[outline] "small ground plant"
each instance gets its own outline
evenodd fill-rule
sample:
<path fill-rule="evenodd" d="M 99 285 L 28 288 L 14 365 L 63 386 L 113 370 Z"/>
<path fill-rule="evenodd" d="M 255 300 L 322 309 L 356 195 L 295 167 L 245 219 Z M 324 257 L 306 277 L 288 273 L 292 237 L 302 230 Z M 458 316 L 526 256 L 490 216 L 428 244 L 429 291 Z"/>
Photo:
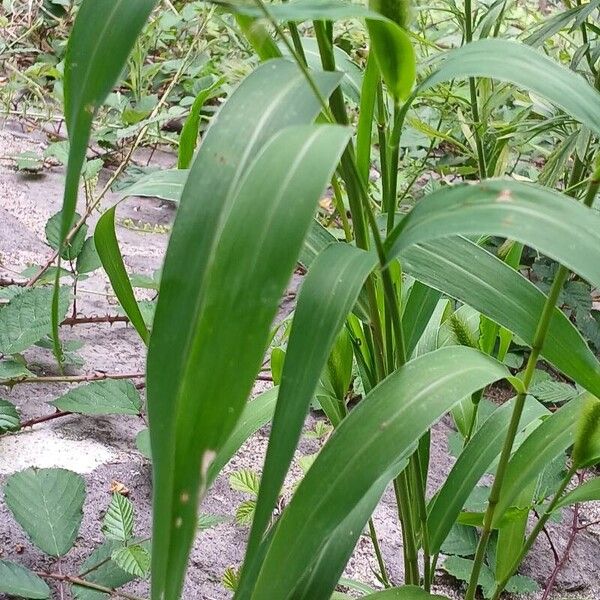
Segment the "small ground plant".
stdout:
<path fill-rule="evenodd" d="M 63 263 L 76 264 L 73 274 L 102 264 L 127 318 L 148 348 L 146 376 L 150 443 L 154 492 L 151 560 L 146 542 L 134 539 L 127 500 L 114 495 L 103 529 L 113 541 L 109 558 L 132 576 L 151 575 L 151 600 L 177 600 L 182 594 L 189 555 L 198 527 L 198 505 L 233 454 L 252 433 L 270 421 L 269 443 L 261 475 L 245 469 L 230 476 L 231 487 L 250 495 L 237 510 L 236 521 L 250 528 L 243 566 L 226 572 L 224 582 L 238 600 L 347 598 L 337 588 L 360 535 L 366 530 L 373 545 L 382 591 L 361 592 L 364 598 L 432 599 L 438 567 L 464 581 L 464 599 L 537 590 L 537 584 L 517 571 L 547 523 L 567 506 L 600 499 L 600 480 L 588 473 L 600 460 L 600 363 L 581 331 L 597 349 L 598 321 L 592 293 L 600 287 L 600 220 L 595 203 L 600 185 L 600 31 L 591 17 L 598 14 L 598 2 L 578 4 L 552 16 L 515 41 L 512 4 L 504 0 L 476 7 L 445 2 L 441 8 L 454 32 L 453 48 L 446 51 L 429 28 L 427 7 L 389 0 L 361 4 L 330 0 L 218 2 L 211 6 L 252 52 L 247 75 L 227 95 L 196 148 L 203 109 L 224 83 L 221 77 L 194 88 L 195 98 L 181 129 L 178 169 L 145 174 L 126 193 L 152 195 L 156 189 L 179 204 L 163 268 L 150 282 L 159 294 L 152 318 L 135 296 L 115 235 L 116 205 L 103 213 L 92 237 L 86 239 L 85 220 L 102 200 L 96 197 L 83 217 L 74 212 L 94 120 L 126 64 L 136 102 L 127 104 L 128 119 L 156 118 L 163 104 L 145 99 L 153 78 L 144 71 L 143 29 L 157 1 L 82 0 L 64 54 L 64 105 L 69 141 L 63 209 L 46 230 L 56 256 L 53 287 L 35 287 L 16 296 L 3 311 L 17 310 L 34 293 L 48 295 L 44 335 L 61 369 L 71 352 L 58 335 L 68 307 L 61 283 Z M 388 487 L 393 491 L 402 538 L 401 581 L 393 580 L 371 516 Z M 456 463 L 439 488 L 428 494 L 431 430 L 446 414 L 454 420 Z M 324 439 L 319 453 L 303 459 L 304 476 L 287 503 L 280 500 L 310 406 L 323 410 L 333 430 L 319 424 L 312 436 Z M 286 285 L 298 263 L 306 273 L 292 320 L 273 330 L 273 322 Z M 248 402 L 255 378 L 267 362 L 277 386 Z M 0 427 L 19 429 L 18 413 L 2 402 Z M 566 66 L 561 45 L 544 44 L 566 28 L 572 28 Z M 499 407 L 486 399 L 486 391 L 501 384 L 511 397 Z M 36 577 L 17 565 L 0 563 L 10 577 Z M 77 411 L 76 397 L 61 400 L 60 411 Z M 543 166 L 535 169 L 525 155 L 543 154 Z M 17 357 L 22 347 L 18 345 L 1 351 Z M 191 13 L 185 27 L 202 27 Z M 13 476 L 38 478 L 42 470 Z"/>

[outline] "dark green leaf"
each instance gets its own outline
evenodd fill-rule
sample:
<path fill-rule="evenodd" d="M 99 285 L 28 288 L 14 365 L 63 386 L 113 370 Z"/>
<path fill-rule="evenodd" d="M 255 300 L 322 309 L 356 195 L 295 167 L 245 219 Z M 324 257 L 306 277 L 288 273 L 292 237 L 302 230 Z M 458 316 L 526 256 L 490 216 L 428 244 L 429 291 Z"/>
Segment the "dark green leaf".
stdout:
<path fill-rule="evenodd" d="M 134 544 L 117 549 L 113 552 L 111 557 L 114 562 L 124 571 L 136 577 L 145 577 L 149 574 L 151 559 L 150 554 L 143 546 Z"/>
<path fill-rule="evenodd" d="M 86 237 L 88 229 L 87 225 L 83 224 L 79 229 L 66 248 L 61 253 L 62 258 L 68 260 L 75 260 L 79 255 L 82 250 Z M 61 243 L 60 231 L 62 219 L 62 212 L 58 212 L 50 218 L 46 224 L 45 233 L 48 244 L 53 249 L 58 250 Z M 76 212 L 74 216 L 77 221 L 82 217 Z"/>
<path fill-rule="evenodd" d="M 62 469 L 29 469 L 12 474 L 6 481 L 4 488 L 5 501 L 15 519 L 25 531 L 33 543 L 50 556 L 62 556 L 70 550 L 77 536 L 82 518 L 82 509 L 85 498 L 85 484 L 83 478 L 75 473 Z"/>
<path fill-rule="evenodd" d="M 8 432 L 20 430 L 20 416 L 15 406 L 7 400 L 0 399 L 0 435 Z"/>
<path fill-rule="evenodd" d="M 52 288 L 36 287 L 27 289 L 14 297 L 8 305 L 0 309 L 0 353 L 7 354 L 16 354 L 25 350 L 52 331 L 51 318 Z M 70 302 L 70 293 L 68 288 L 61 288 L 58 314 L 61 320 L 66 315 Z"/>
<path fill-rule="evenodd" d="M 90 415 L 119 414 L 137 415 L 141 411 L 142 403 L 138 392 L 132 382 L 127 380 L 104 380 L 102 381 L 95 381 L 73 389 L 50 403 L 60 410 Z"/>
<path fill-rule="evenodd" d="M 46 583 L 36 575 L 28 569 L 16 563 L 8 561 L 0 560 L 0 592 L 8 595 L 22 598 L 43 600 L 50 597 L 50 590 Z"/>

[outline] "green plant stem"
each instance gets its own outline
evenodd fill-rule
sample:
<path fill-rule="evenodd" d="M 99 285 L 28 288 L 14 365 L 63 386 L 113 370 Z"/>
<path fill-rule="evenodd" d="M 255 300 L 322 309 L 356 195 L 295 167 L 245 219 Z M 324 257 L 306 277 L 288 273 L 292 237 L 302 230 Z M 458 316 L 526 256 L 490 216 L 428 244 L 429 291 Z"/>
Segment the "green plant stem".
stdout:
<path fill-rule="evenodd" d="M 346 212 L 346 209 L 343 200 L 341 186 L 336 176 L 334 174 L 332 181 L 333 196 L 335 207 L 341 220 L 346 242 L 352 242 L 352 233 Z"/>
<path fill-rule="evenodd" d="M 419 580 L 418 559 L 415 538 L 415 534 L 412 522 L 411 513 L 411 506 L 409 492 L 409 484 L 407 476 L 406 469 L 394 480 L 394 489 L 398 511 L 398 515 L 402 529 L 403 543 L 403 549 L 405 576 L 405 584 L 410 585 L 419 585 Z"/>
<path fill-rule="evenodd" d="M 553 314 L 554 309 L 564 283 L 569 275 L 569 269 L 560 264 L 545 302 L 536 330 L 531 350 L 523 377 L 523 390 L 517 395 L 507 434 L 500 457 L 483 522 L 483 526 L 474 561 L 473 568 L 465 600 L 474 600 L 480 574 L 484 560 L 504 479 L 516 435 L 519 429 L 519 425 L 528 392 Z M 587 207 L 592 205 L 600 187 L 600 160 L 589 182 L 584 202 Z"/>
<path fill-rule="evenodd" d="M 66 375 L 33 377 L 26 377 L 3 380 L 1 385 L 7 386 L 11 386 L 19 384 L 35 384 L 58 383 L 75 383 L 96 381 L 100 381 L 110 379 L 128 379 L 141 378 L 145 377 L 145 373 L 95 373 L 87 375 L 67 376 Z"/>
<path fill-rule="evenodd" d="M 373 520 L 371 517 L 368 522 L 369 532 L 378 564 L 380 572 L 380 579 L 384 586 L 387 588 L 391 587 L 391 582 L 390 582 L 385 564 L 382 554 L 374 524 Z"/>
<path fill-rule="evenodd" d="M 146 600 L 145 598 L 134 595 L 95 583 L 86 580 L 79 577 L 68 575 L 64 575 L 57 573 L 36 572 L 37 575 L 43 578 L 50 579 L 67 583 L 103 593 L 113 597 L 118 597 L 123 598 L 126 600 Z"/>
<path fill-rule="evenodd" d="M 551 516 L 556 506 L 575 473 L 576 469 L 571 467 L 562 481 L 559 487 L 545 511 L 540 517 L 530 533 L 527 537 L 524 544 L 511 566 L 508 572 L 501 581 L 497 583 L 491 600 L 498 600 L 509 580 L 516 571 L 523 560 L 533 545 L 538 536 L 542 531 L 548 520 Z"/>
<path fill-rule="evenodd" d="M 400 105 L 397 102 L 394 106 L 393 119 L 393 125 L 389 141 L 389 148 L 388 179 L 387 202 L 386 206 L 387 216 L 387 235 L 391 232 L 395 224 L 395 216 L 397 205 L 397 189 L 399 162 L 400 138 L 406 112 L 402 110 Z"/>
<path fill-rule="evenodd" d="M 423 577 L 423 582 L 425 590 L 429 593 L 431 584 L 431 558 L 429 546 L 429 538 L 427 522 L 427 507 L 425 495 L 425 485 L 422 474 L 422 466 L 419 451 L 418 449 L 411 457 L 411 462 L 413 469 L 415 482 L 417 506 L 420 524 L 421 536 L 423 551 L 424 570 Z"/>
<path fill-rule="evenodd" d="M 474 125 L 474 131 L 477 154 L 480 180 L 486 179 L 487 174 L 485 154 L 480 133 L 481 124 L 478 104 L 476 79 L 472 76 L 469 80 L 470 100 L 471 111 Z M 472 42 L 473 36 L 472 4 L 471 0 L 465 0 L 464 11 L 465 40 L 467 44 Z"/>

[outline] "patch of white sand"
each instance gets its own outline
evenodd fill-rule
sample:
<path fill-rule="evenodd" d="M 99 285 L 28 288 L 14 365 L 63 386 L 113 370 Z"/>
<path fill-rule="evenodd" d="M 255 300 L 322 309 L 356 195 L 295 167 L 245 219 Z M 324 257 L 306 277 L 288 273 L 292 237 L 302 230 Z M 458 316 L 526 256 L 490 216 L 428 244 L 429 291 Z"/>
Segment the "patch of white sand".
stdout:
<path fill-rule="evenodd" d="M 71 470 L 81 474 L 89 473 L 100 466 L 115 460 L 119 456 L 112 449 L 98 442 L 88 439 L 76 440 L 63 438 L 50 428 L 40 428 L 10 436 L 1 436 L 0 441 L 0 474 L 10 474 L 31 467 L 46 468 L 57 467 Z"/>

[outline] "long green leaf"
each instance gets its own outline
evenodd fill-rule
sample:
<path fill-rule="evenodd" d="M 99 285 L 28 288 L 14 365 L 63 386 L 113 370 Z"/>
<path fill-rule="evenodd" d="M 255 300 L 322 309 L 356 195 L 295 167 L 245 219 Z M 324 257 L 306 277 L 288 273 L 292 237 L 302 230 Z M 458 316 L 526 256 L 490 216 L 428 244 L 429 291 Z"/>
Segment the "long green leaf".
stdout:
<path fill-rule="evenodd" d="M 432 553 L 438 553 L 471 492 L 489 467 L 500 453 L 508 428 L 514 404 L 513 400 L 502 405 L 490 415 L 463 450 L 441 488 L 432 500 L 429 507 L 427 523 L 430 539 L 430 548 Z M 522 429 L 548 412 L 542 405 L 530 396 L 527 400 L 519 426 Z"/>
<path fill-rule="evenodd" d="M 390 235 L 386 242 L 389 258 L 396 256 L 405 248 L 413 244 L 456 234 L 470 235 L 489 234 L 516 240 L 533 247 L 577 273 L 595 285 L 600 287 L 600 215 L 570 198 L 546 188 L 508 180 L 491 180 L 475 185 L 460 185 L 442 189 L 424 198 Z M 573 243 L 573 231 L 577 231 L 577 244 Z"/>
<path fill-rule="evenodd" d="M 154 470 L 154 501 L 153 598 L 169 600 L 178 597 L 195 528 L 195 507 L 206 486 L 207 469 L 237 421 L 258 370 L 278 300 L 299 252 L 314 207 L 349 133 L 337 128 L 293 128 L 265 143 L 287 126 L 311 122 L 321 108 L 300 70 L 287 60 L 273 60 L 260 66 L 230 98 L 208 130 L 184 190 L 166 258 L 148 358 L 148 402 Z M 314 73 L 320 92 L 327 96 L 339 82 L 339 74 Z"/>
<path fill-rule="evenodd" d="M 406 351 L 407 356 L 411 356 L 425 329 L 432 315 L 436 308 L 441 295 L 439 291 L 418 281 L 411 286 L 402 317 L 402 325 L 404 332 Z"/>
<path fill-rule="evenodd" d="M 0 560 L 0 593 L 6 594 L 12 596 L 37 600 L 42 600 L 50 597 L 50 590 L 48 586 L 45 582 L 32 572 L 19 564 L 8 561 Z"/>
<path fill-rule="evenodd" d="M 504 514 L 528 483 L 532 481 L 558 456 L 566 451 L 573 443 L 577 422 L 582 408 L 589 395 L 585 393 L 569 402 L 548 418 L 537 428 L 532 432 L 515 453 L 508 464 L 500 497 L 495 513 L 493 525 L 498 525 Z"/>
<path fill-rule="evenodd" d="M 65 115 L 69 136 L 70 146 L 62 213 L 61 242 L 65 238 L 72 224 L 76 204 L 80 173 L 85 159 L 93 117 L 111 90 L 121 72 L 138 35 L 155 5 L 157 0 L 103 0 L 102 4 L 95 0 L 83 0 L 69 38 L 65 60 L 64 85 L 64 101 Z"/>
<path fill-rule="evenodd" d="M 150 173 L 142 177 L 134 183 L 118 192 L 121 197 L 135 196 L 148 197 L 154 197 L 173 202 L 178 203 L 180 199 L 189 174 L 189 169 L 169 169 Z"/>
<path fill-rule="evenodd" d="M 256 511 L 245 561 L 253 561 L 254 553 L 270 520 L 272 512 L 301 434 L 304 421 L 335 339 L 354 304 L 368 274 L 372 270 L 373 258 L 370 254 L 345 244 L 336 244 L 330 246 L 319 255 L 311 267 L 300 292 L 291 330 L 277 403 L 263 473 Z M 327 297 L 323 297 L 323 289 L 328 289 Z"/>
<path fill-rule="evenodd" d="M 487 77 L 509 82 L 540 95 L 564 110 L 567 114 L 585 125 L 600 135 L 600 94 L 579 75 L 529 46 L 517 42 L 493 38 L 475 41 L 442 55 L 444 60 L 441 66 L 419 85 L 411 98 L 416 98 L 419 94 L 440 83 L 458 78 L 475 77 Z"/>
<path fill-rule="evenodd" d="M 257 396 L 246 404 L 240 417 L 234 429 L 218 452 L 207 473 L 208 486 L 210 486 L 222 469 L 231 459 L 244 442 L 253 434 L 272 419 L 275 409 L 278 392 L 278 387 L 273 387 Z"/>
<path fill-rule="evenodd" d="M 409 451 L 430 426 L 462 398 L 496 380 L 506 377 L 508 373 L 504 366 L 476 350 L 456 346 L 438 350 L 411 361 L 390 376 L 363 399 L 337 429 L 324 447 L 301 483 L 290 504 L 279 522 L 252 595 L 253 600 L 284 599 L 301 592 L 296 587 L 305 563 L 310 562 L 323 539 L 327 539 L 352 511 L 372 486 Z"/>
<path fill-rule="evenodd" d="M 584 502 L 596 501 L 600 499 L 600 478 L 597 477 L 584 483 L 565 495 L 556 505 L 555 510 L 571 505 Z"/>
<path fill-rule="evenodd" d="M 459 237 L 450 237 L 414 245 L 403 251 L 402 261 L 405 271 L 424 283 L 468 304 L 501 325 L 512 331 L 529 344 L 533 342 L 537 322 L 545 301 L 545 296 L 537 287 L 503 262 L 476 244 Z M 600 366 L 597 359 L 579 332 L 561 310 L 555 309 L 542 353 L 544 357 L 564 373 L 597 395 L 600 395 Z"/>
<path fill-rule="evenodd" d="M 111 283 L 113 290 L 129 319 L 146 345 L 149 340 L 149 333 L 133 292 L 132 286 L 123 261 L 115 230 L 115 220 L 116 206 L 113 206 L 100 217 L 95 229 L 94 238 L 98 254 Z"/>

